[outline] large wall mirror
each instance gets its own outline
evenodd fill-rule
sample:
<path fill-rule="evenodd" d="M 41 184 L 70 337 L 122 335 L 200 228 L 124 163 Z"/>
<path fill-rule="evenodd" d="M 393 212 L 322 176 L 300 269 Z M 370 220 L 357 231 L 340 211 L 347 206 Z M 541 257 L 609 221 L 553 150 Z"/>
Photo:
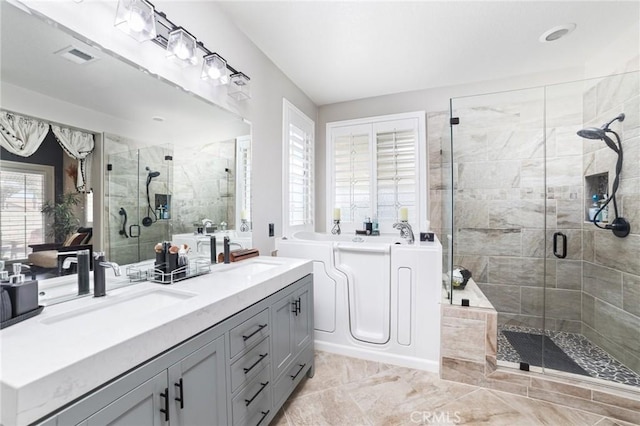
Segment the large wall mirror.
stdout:
<path fill-rule="evenodd" d="M 250 202 L 251 126 L 246 120 L 158 78 L 80 38 L 6 2 L 0 1 L 2 108 L 11 112 L 94 133 L 97 137 L 91 185 L 96 197 L 83 197 L 78 216 L 81 225 L 95 226 L 99 240 L 94 240 L 94 247 L 102 249 L 110 259 L 122 265 L 154 258 L 154 244 L 162 241 L 189 242 L 196 251 L 192 237 L 195 231 L 225 233 L 243 247 L 251 247 L 251 206 Z M 54 153 L 43 151 L 29 158 L 10 158 L 14 163 L 46 163 L 55 181 L 50 195 L 75 190 L 65 183 L 65 159 L 50 165 L 41 157 L 50 158 Z M 8 260 L 24 260 L 29 250 L 27 237 L 22 243 L 22 252 L 5 251 L 2 256 Z M 41 149 L 60 150 L 55 144 L 43 144 Z M 31 209 L 39 214 L 39 200 Z M 2 247 L 9 245 L 3 236 Z"/>

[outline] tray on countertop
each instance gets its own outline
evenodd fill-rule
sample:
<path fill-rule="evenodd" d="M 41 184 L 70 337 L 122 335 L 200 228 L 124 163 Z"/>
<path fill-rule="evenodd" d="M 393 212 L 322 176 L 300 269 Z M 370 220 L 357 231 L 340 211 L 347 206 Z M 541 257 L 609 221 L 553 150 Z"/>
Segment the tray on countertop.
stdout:
<path fill-rule="evenodd" d="M 0 322 L 0 330 L 10 326 L 30 318 L 36 316 L 41 313 L 44 308 L 44 305 L 39 305 L 38 308 L 32 310 L 17 316 L 5 321 Z"/>

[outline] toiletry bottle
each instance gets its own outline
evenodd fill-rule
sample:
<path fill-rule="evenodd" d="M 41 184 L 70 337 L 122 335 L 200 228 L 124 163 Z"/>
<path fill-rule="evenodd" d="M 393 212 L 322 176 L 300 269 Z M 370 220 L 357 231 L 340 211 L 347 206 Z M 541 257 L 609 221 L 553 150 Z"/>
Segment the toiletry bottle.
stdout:
<path fill-rule="evenodd" d="M 597 223 L 596 215 L 599 209 L 598 204 L 598 197 L 595 193 L 592 197 L 592 201 L 593 201 L 592 205 L 589 209 L 589 220 L 592 222 L 596 221 Z"/>
<path fill-rule="evenodd" d="M 374 216 L 373 223 L 373 228 L 372 226 L 373 234 L 379 234 L 379 224 L 377 216 Z"/>
<path fill-rule="evenodd" d="M 608 215 L 609 211 L 609 207 L 608 205 L 603 208 L 601 215 L 601 221 L 604 223 L 608 223 L 609 221 Z M 602 199 L 601 202 L 603 206 L 608 197 L 607 194 L 604 194 Z"/>
<path fill-rule="evenodd" d="M 169 213 L 168 205 L 166 204 L 165 203 L 164 208 L 163 219 L 168 219 L 170 218 Z"/>

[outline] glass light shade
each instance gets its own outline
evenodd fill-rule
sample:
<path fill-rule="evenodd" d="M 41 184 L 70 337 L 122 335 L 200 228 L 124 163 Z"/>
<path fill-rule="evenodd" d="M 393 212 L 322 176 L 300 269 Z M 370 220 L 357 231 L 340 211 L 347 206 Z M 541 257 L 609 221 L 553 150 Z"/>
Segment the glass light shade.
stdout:
<path fill-rule="evenodd" d="M 155 14 L 153 6 L 145 0 L 119 0 L 117 10 L 116 17 L 114 25 L 118 28 L 138 41 L 141 42 L 156 38 L 155 18 Z"/>
<path fill-rule="evenodd" d="M 177 28 L 169 33 L 169 36 L 167 46 L 167 57 L 172 59 L 182 66 L 189 66 L 197 64 L 196 42 L 195 38 L 182 28 Z"/>
<path fill-rule="evenodd" d="M 211 80 L 214 85 L 222 85 L 228 83 L 227 63 L 224 59 L 215 53 L 213 53 L 204 57 L 201 78 L 204 80 Z"/>
<path fill-rule="evenodd" d="M 251 98 L 250 89 L 250 78 L 241 72 L 231 74 L 230 78 L 230 82 L 228 88 L 228 95 L 238 101 L 245 100 Z"/>

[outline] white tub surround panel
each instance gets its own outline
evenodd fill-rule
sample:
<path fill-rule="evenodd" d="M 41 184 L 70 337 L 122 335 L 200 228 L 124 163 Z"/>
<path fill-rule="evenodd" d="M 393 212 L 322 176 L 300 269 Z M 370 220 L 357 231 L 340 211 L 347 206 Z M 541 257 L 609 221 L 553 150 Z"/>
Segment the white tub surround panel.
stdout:
<path fill-rule="evenodd" d="M 28 424 L 65 405 L 110 380 L 276 292 L 312 272 L 312 263 L 302 260 L 265 257 L 259 257 L 233 264 L 212 266 L 211 273 L 166 286 L 149 282 L 111 291 L 103 298 L 83 298 L 48 307 L 38 316 L 0 331 L 1 349 L 0 383 L 2 395 L 2 410 L 0 422 L 4 425 Z"/>

